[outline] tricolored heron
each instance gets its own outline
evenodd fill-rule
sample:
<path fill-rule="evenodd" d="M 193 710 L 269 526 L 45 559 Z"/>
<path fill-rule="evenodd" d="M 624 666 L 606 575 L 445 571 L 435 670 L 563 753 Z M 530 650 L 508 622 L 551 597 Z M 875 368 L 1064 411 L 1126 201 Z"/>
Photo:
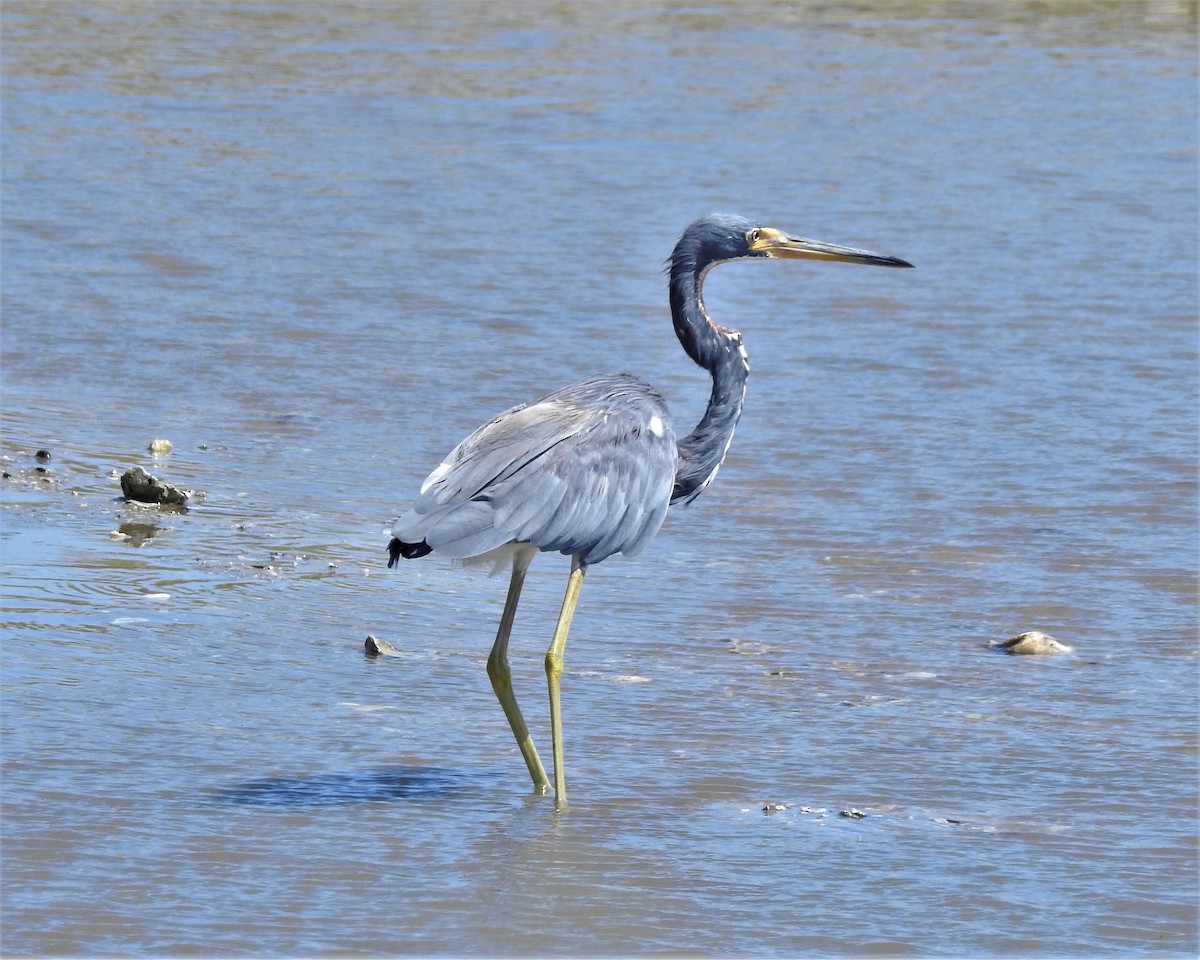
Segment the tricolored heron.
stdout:
<path fill-rule="evenodd" d="M 392 524 L 388 566 L 435 552 L 458 560 L 511 551 L 512 579 L 487 670 L 538 792 L 547 793 L 551 785 L 514 696 L 506 653 L 518 601 L 529 565 L 537 552 L 556 551 L 572 558 L 567 589 L 545 663 L 549 692 L 556 807 L 566 803 L 559 685 L 567 636 L 587 567 L 618 553 L 634 556 L 657 533 L 671 504 L 691 502 L 712 482 L 729 448 L 742 409 L 749 367 L 741 333 L 712 321 L 704 307 L 701 286 L 711 266 L 740 258 L 809 259 L 899 267 L 913 266 L 902 259 L 796 237 L 737 216 L 715 214 L 696 220 L 683 232 L 669 260 L 669 299 L 675 331 L 687 355 L 712 375 L 711 397 L 702 419 L 691 433 L 679 440 L 663 396 L 644 381 L 622 374 L 587 379 L 501 413 L 457 445 L 423 482 L 417 500 Z"/>

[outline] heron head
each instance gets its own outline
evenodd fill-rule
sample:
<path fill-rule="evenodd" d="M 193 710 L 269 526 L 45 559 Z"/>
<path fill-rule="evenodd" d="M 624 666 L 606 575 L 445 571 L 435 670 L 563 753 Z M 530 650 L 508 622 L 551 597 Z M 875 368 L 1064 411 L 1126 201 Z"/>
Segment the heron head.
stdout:
<path fill-rule="evenodd" d="M 726 214 L 711 214 L 695 221 L 685 230 L 677 248 L 692 251 L 699 266 L 708 266 L 721 262 L 745 258 L 808 259 L 897 267 L 912 267 L 911 263 L 899 258 L 874 253 L 870 251 L 797 237 L 780 230 L 739 216 Z"/>

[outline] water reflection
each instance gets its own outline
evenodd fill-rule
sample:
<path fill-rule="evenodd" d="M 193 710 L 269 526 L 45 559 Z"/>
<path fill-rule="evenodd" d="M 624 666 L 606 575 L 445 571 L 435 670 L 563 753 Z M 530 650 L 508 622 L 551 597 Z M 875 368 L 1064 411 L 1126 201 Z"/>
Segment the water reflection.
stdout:
<path fill-rule="evenodd" d="M 116 531 L 116 537 L 128 546 L 135 547 L 141 547 L 163 530 L 154 523 L 127 521 L 121 523 Z"/>

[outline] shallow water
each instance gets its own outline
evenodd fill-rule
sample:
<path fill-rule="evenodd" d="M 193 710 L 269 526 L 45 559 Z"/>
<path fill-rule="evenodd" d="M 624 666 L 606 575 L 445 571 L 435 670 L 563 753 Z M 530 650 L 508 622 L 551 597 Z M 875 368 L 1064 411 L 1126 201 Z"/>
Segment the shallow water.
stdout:
<path fill-rule="evenodd" d="M 3 951 L 12 955 L 1195 955 L 1197 948 L 1195 5 L 1186 3 L 930 4 L 871 5 L 5 4 L 3 135 L 3 701 Z M 720 479 L 636 560 L 615 558 L 590 571 L 568 649 L 564 690 L 570 808 L 535 796 L 483 670 L 505 582 L 430 559 L 385 572 L 382 528 L 451 445 L 489 414 L 584 375 L 623 368 L 661 385 L 682 424 L 697 418 L 708 391 L 671 336 L 661 264 L 683 225 L 708 209 L 731 209 L 800 233 L 910 258 L 917 271 L 792 264 L 726 266 L 709 277 L 706 302 L 719 321 L 745 329 L 753 369 L 746 414 Z M 562 557 L 535 561 L 513 639 L 517 692 L 548 753 L 541 661 L 566 578 Z M 185 513 L 125 505 L 114 475 L 133 463 L 200 494 Z M 1050 632 L 1076 650 L 1058 658 L 1004 657 L 989 645 L 1030 628 Z M 371 661 L 361 651 L 370 632 L 403 654 Z M 161 435 L 175 448 L 157 459 L 145 447 Z"/>

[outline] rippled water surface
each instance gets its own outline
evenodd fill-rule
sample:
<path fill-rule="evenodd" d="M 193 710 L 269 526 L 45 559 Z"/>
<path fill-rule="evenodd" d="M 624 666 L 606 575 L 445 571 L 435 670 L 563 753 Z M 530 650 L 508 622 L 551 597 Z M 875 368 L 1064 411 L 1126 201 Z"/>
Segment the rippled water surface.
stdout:
<path fill-rule="evenodd" d="M 1197 951 L 1197 401 L 1195 5 L 1187 2 L 725 4 L 5 3 L 3 59 L 3 867 L 1 945 L 6 955 L 985 955 L 1194 956 Z M 684 427 L 700 415 L 708 386 L 672 337 L 660 265 L 684 224 L 713 208 L 912 259 L 915 271 L 792 263 L 723 266 L 705 288 L 713 316 L 745 331 L 753 368 L 745 418 L 718 482 L 635 560 L 616 558 L 591 570 L 568 648 L 564 687 L 570 808 L 535 796 L 483 670 L 506 584 L 433 558 L 385 571 L 382 528 L 449 447 L 491 413 L 587 374 L 625 370 L 659 383 Z M 565 559 L 535 561 L 514 636 L 513 666 L 527 716 L 548 753 L 542 660 L 566 578 Z M 115 476 L 132 463 L 198 493 L 185 513 L 125 505 Z M 1035 628 L 1076 648 L 1059 658 L 1005 657 L 990 644 Z M 364 657 L 368 632 L 393 643 L 400 657 Z"/>

